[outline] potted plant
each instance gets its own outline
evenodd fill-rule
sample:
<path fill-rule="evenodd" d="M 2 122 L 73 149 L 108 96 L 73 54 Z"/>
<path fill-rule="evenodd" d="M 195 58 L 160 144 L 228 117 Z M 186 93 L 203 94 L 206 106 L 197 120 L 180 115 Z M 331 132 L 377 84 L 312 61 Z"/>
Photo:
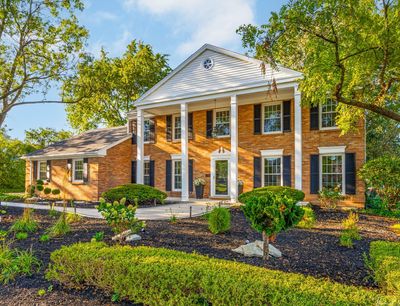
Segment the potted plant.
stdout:
<path fill-rule="evenodd" d="M 238 193 L 239 195 L 243 193 L 243 188 L 244 182 L 242 180 L 238 180 Z"/>
<path fill-rule="evenodd" d="M 204 187 L 206 183 L 204 179 L 202 178 L 196 178 L 194 181 L 195 191 L 197 200 L 198 199 L 202 199 L 203 197 L 204 191 Z"/>

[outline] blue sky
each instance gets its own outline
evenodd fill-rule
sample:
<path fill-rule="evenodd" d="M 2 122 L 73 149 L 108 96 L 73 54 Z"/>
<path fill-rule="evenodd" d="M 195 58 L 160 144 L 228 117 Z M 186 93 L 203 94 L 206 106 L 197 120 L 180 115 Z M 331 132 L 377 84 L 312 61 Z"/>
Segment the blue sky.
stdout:
<path fill-rule="evenodd" d="M 244 52 L 241 46 L 240 37 L 235 32 L 238 26 L 249 23 L 256 24 L 261 24 L 266 22 L 270 15 L 271 11 L 277 11 L 285 1 L 281 0 L 111 0 L 92 0 L 85 2 L 85 10 L 78 15 L 81 24 L 89 30 L 90 36 L 86 47 L 88 51 L 95 55 L 99 55 L 99 51 L 103 46 L 112 56 L 118 56 L 123 53 L 127 44 L 134 39 L 141 40 L 153 46 L 155 51 L 169 55 L 169 64 L 173 69 L 205 43 L 209 43 L 238 52 Z M 43 105 L 23 106 L 14 108 L 9 114 L 6 123 L 10 136 L 23 139 L 25 130 L 30 128 L 47 127 L 58 129 L 69 129 L 63 105 L 47 104 Z M 51 90 L 46 98 L 50 100 L 57 99 L 57 90 Z"/>

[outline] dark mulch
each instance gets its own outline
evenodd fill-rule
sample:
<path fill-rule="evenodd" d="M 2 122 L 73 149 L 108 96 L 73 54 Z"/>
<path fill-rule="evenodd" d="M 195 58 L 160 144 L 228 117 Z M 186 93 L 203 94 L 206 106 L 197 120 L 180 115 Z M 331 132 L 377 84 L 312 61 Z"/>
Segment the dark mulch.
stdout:
<path fill-rule="evenodd" d="M 338 242 L 342 220 L 347 217 L 347 213 L 340 211 L 327 211 L 316 208 L 318 222 L 314 228 L 309 230 L 293 229 L 278 235 L 274 245 L 282 251 L 284 257 L 277 259 L 270 259 L 266 265 L 270 269 L 301 273 L 318 277 L 326 277 L 344 283 L 371 287 L 373 284 L 364 265 L 363 254 L 368 253 L 369 243 L 377 239 L 395 241 L 400 239 L 388 229 L 396 220 L 367 215 L 360 215 L 359 225 L 363 239 L 355 242 L 354 248 L 350 249 L 338 246 Z M 64 245 L 68 245 L 80 241 L 89 241 L 94 234 L 99 231 L 105 231 L 108 243 L 112 234 L 104 220 L 90 219 L 84 218 L 80 223 L 72 225 L 73 231 L 65 237 L 54 239 L 47 243 L 38 243 L 38 237 L 56 220 L 43 211 L 37 210 L 35 215 L 40 224 L 40 231 L 23 241 L 15 241 L 12 246 L 22 249 L 32 248 L 39 259 L 43 261 L 43 267 L 40 272 L 30 277 L 20 277 L 9 286 L 0 286 L 0 305 L 16 304 L 21 305 L 73 305 L 78 303 L 82 305 L 107 305 L 112 304 L 108 295 L 90 288 L 78 291 L 64 288 L 56 283 L 52 292 L 40 298 L 36 292 L 40 289 L 46 289 L 51 283 L 44 280 L 44 271 L 49 262 L 50 252 Z M 251 229 L 240 210 L 232 209 L 232 228 L 228 233 L 220 235 L 212 235 L 207 228 L 207 221 L 202 218 L 184 219 L 172 224 L 168 221 L 146 221 L 147 226 L 145 232 L 141 233 L 143 239 L 136 244 L 167 248 L 189 252 L 195 251 L 201 254 L 243 262 L 259 266 L 265 266 L 260 258 L 246 258 L 230 250 L 244 244 L 246 240 L 253 241 L 257 239 L 261 239 L 261 235 Z M 0 229 L 6 230 L 23 211 L 18 208 L 6 208 L 10 215 L 0 223 Z"/>

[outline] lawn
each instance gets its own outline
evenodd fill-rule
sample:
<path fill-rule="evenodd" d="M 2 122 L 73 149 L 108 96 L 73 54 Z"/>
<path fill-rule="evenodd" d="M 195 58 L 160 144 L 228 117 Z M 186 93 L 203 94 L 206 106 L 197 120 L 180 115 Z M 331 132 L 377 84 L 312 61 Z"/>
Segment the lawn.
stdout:
<path fill-rule="evenodd" d="M 273 244 L 283 252 L 283 258 L 271 258 L 265 265 L 261 258 L 244 257 L 230 250 L 244 244 L 246 240 L 253 241 L 262 237 L 249 226 L 240 209 L 232 209 L 232 229 L 225 234 L 213 235 L 209 232 L 207 221 L 202 217 L 180 220 L 175 223 L 168 221 L 147 221 L 145 231 L 141 233 L 142 240 L 130 244 L 166 248 L 190 253 L 194 252 L 212 257 L 245 263 L 269 269 L 310 275 L 319 278 L 327 278 L 345 284 L 354 285 L 370 288 L 376 287 L 363 260 L 363 254 L 368 253 L 370 242 L 376 240 L 399 241 L 398 237 L 390 228 L 396 221 L 388 218 L 365 215 L 360 215 L 359 227 L 362 240 L 355 242 L 354 248 L 341 247 L 338 243 L 342 220 L 348 216 L 346 212 L 315 209 L 317 221 L 313 229 L 292 229 L 279 235 Z M 65 305 L 78 302 L 82 305 L 103 305 L 110 302 L 110 296 L 102 292 L 89 287 L 79 290 L 67 289 L 44 279 L 44 272 L 49 263 L 50 253 L 64 245 L 68 245 L 78 242 L 89 242 L 97 232 L 105 232 L 105 243 L 111 244 L 112 232 L 104 220 L 83 218 L 78 222 L 71 225 L 72 231 L 63 237 L 53 238 L 47 242 L 40 242 L 39 238 L 49 226 L 55 222 L 56 217 L 50 217 L 47 211 L 34 211 L 35 217 L 39 225 L 39 232 L 30 234 L 26 240 L 13 240 L 12 247 L 26 250 L 32 248 L 35 254 L 43 263 L 39 272 L 32 275 L 18 277 L 14 283 L 0 287 L 0 298 L 5 304 L 26 303 L 47 303 Z M 0 230 L 8 230 L 12 223 L 23 213 L 20 208 L 7 208 L 8 213 L 0 224 Z M 52 286 L 52 290 L 43 296 L 39 296 L 38 291 Z"/>

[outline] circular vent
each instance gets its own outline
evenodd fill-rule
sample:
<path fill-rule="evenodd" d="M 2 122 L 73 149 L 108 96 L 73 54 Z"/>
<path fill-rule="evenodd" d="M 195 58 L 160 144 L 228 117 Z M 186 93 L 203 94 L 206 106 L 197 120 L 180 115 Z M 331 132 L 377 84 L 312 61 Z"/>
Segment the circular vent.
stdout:
<path fill-rule="evenodd" d="M 214 64 L 213 60 L 210 58 L 208 58 L 204 60 L 203 63 L 203 68 L 207 70 L 213 69 L 212 68 Z"/>

